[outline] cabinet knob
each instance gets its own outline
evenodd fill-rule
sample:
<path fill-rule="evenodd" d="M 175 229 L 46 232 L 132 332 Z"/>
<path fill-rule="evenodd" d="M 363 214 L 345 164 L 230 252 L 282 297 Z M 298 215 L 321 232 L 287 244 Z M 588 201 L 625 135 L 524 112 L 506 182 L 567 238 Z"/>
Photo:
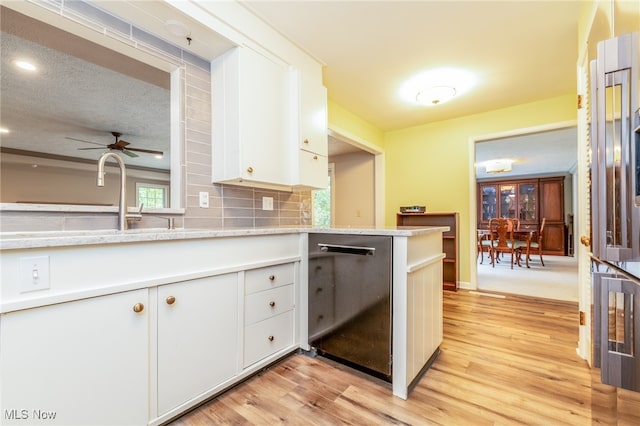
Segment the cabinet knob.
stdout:
<path fill-rule="evenodd" d="M 136 303 L 133 307 L 133 311 L 137 313 L 139 313 L 143 311 L 144 309 L 144 305 L 141 303 Z"/>
<path fill-rule="evenodd" d="M 276 304 L 275 301 L 270 301 L 269 304 L 269 306 L 273 308 L 273 306 L 274 308 Z"/>
<path fill-rule="evenodd" d="M 274 281 L 275 279 L 275 275 L 271 275 L 267 278 L 271 281 Z"/>
<path fill-rule="evenodd" d="M 253 173 L 254 171 L 253 167 L 248 167 L 247 170 L 248 173 Z"/>
<path fill-rule="evenodd" d="M 268 335 L 268 339 L 270 342 L 274 341 L 274 337 L 275 336 L 271 335 L 269 337 Z"/>
<path fill-rule="evenodd" d="M 309 144 L 309 140 L 308 139 L 304 139 L 303 143 L 308 145 Z"/>
<path fill-rule="evenodd" d="M 175 303 L 176 299 L 174 296 L 168 296 L 166 299 L 166 303 L 169 305 L 173 305 Z"/>
<path fill-rule="evenodd" d="M 590 238 L 586 236 L 581 236 L 580 241 L 584 246 L 589 247 L 590 245 Z"/>
<path fill-rule="evenodd" d="M 315 154 L 313 157 L 314 160 L 317 160 L 318 158 L 317 154 L 316 156 Z"/>

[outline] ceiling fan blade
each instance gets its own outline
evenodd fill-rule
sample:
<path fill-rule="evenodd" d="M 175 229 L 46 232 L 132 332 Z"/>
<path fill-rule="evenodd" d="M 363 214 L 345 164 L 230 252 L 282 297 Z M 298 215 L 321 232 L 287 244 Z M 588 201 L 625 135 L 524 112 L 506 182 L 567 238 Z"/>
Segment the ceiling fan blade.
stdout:
<path fill-rule="evenodd" d="M 87 143 L 103 146 L 103 147 L 106 146 L 106 145 L 99 143 L 85 140 L 68 137 L 64 137 L 67 139 L 75 141 Z"/>
<path fill-rule="evenodd" d="M 122 140 L 118 140 L 114 145 L 118 147 L 118 149 L 121 149 L 126 147 L 126 146 L 130 145 L 130 143 L 126 141 Z"/>
<path fill-rule="evenodd" d="M 150 150 L 146 149 L 136 148 L 127 148 L 127 150 L 132 151 L 134 151 L 148 153 L 156 155 L 163 156 L 163 151 Z"/>
<path fill-rule="evenodd" d="M 122 149 L 121 151 L 126 155 L 132 158 L 139 157 L 138 155 L 133 152 L 130 151 L 132 150 L 126 149 Z"/>

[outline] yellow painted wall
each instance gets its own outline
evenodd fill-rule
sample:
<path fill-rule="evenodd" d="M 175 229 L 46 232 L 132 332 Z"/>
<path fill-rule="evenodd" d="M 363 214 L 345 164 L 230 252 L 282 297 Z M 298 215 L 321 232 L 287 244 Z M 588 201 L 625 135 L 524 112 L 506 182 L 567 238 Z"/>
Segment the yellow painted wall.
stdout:
<path fill-rule="evenodd" d="M 401 205 L 425 205 L 428 211 L 460 212 L 460 281 L 470 282 L 470 244 L 475 244 L 475 234 L 470 236 L 470 212 L 475 206 L 469 206 L 469 191 L 475 191 L 470 185 L 474 159 L 470 157 L 470 138 L 495 133 L 567 121 L 576 120 L 576 94 L 523 105 L 386 133 L 384 142 L 386 159 L 386 205 L 385 224 L 395 225 L 395 215 Z"/>
<path fill-rule="evenodd" d="M 328 102 L 328 118 L 329 128 L 333 130 L 338 131 L 343 135 L 359 141 L 366 141 L 383 149 L 384 138 L 384 134 L 381 130 L 329 99 Z"/>
<path fill-rule="evenodd" d="M 476 189 L 470 187 L 470 179 L 473 168 L 473 160 L 470 155 L 470 138 L 502 132 L 568 121 L 576 120 L 576 94 L 569 94 L 565 96 L 435 123 L 384 133 L 333 102 L 329 102 L 329 127 L 343 129 L 360 138 L 376 144 L 384 148 L 386 162 L 385 223 L 391 226 L 395 225 L 395 215 L 401 205 L 425 205 L 429 211 L 456 211 L 460 213 L 460 282 L 470 282 L 470 244 L 475 244 L 475 235 L 471 236 L 469 225 L 471 210 L 476 206 L 469 206 L 469 192 Z"/>

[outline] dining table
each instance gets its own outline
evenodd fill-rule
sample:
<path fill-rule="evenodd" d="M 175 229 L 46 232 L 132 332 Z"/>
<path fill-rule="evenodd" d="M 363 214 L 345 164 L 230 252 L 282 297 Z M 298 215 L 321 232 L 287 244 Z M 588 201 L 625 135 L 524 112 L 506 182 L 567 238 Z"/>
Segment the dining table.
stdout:
<path fill-rule="evenodd" d="M 520 229 L 512 231 L 514 240 L 522 241 L 526 241 L 526 246 L 519 249 L 517 249 L 517 253 L 516 257 L 518 266 L 522 267 L 521 262 L 520 264 L 523 248 L 527 257 L 530 249 L 531 238 L 536 231 L 535 229 Z M 490 229 L 481 229 L 477 229 L 478 240 L 478 244 L 482 247 L 482 241 L 491 240 L 491 236 L 492 232 Z M 494 236 L 496 233 L 494 230 L 493 232 Z"/>

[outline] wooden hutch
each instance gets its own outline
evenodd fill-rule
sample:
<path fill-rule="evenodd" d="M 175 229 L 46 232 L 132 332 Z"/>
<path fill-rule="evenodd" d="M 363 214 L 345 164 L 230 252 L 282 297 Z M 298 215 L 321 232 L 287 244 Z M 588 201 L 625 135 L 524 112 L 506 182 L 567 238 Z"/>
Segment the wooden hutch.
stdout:
<path fill-rule="evenodd" d="M 451 229 L 443 234 L 443 250 L 446 256 L 443 260 L 443 289 L 448 290 L 457 291 L 459 276 L 459 238 L 458 212 L 453 213 L 397 213 L 397 226 L 447 226 Z"/>
<path fill-rule="evenodd" d="M 543 254 L 556 255 L 566 255 L 566 245 L 564 203 L 564 176 L 553 177 L 487 181 L 477 182 L 477 216 L 479 229 L 488 229 L 489 220 L 496 217 L 511 218 L 516 218 L 520 220 L 520 228 L 538 230 L 543 217 L 546 218 L 543 241 Z"/>

